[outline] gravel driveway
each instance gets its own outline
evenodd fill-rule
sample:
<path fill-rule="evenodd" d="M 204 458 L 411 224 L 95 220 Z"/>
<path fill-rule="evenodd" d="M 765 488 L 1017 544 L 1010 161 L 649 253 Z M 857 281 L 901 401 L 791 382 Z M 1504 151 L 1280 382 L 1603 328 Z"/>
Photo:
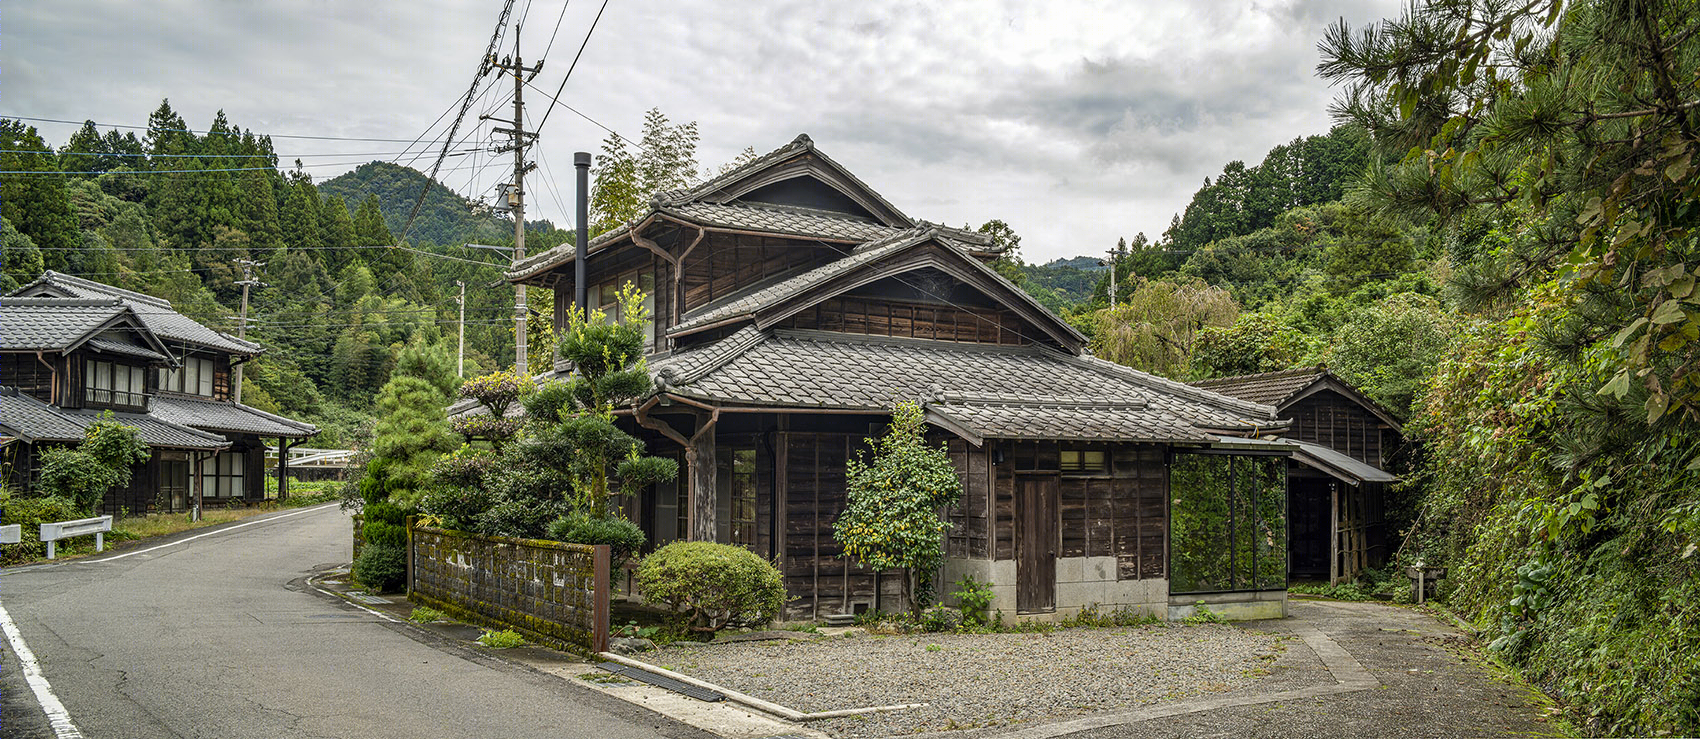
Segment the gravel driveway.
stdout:
<path fill-rule="evenodd" d="M 1049 633 L 999 634 L 936 634 L 834 637 L 798 642 L 754 642 L 665 648 L 646 657 L 654 663 L 805 712 L 908 703 L 929 703 L 927 707 L 817 722 L 811 725 L 840 737 L 881 736 L 966 727 L 1004 725 L 1029 720 L 1085 713 L 1229 690 L 1253 683 L 1284 648 L 1283 637 L 1221 625 L 1128 627 L 1124 628 L 1072 628 Z"/>

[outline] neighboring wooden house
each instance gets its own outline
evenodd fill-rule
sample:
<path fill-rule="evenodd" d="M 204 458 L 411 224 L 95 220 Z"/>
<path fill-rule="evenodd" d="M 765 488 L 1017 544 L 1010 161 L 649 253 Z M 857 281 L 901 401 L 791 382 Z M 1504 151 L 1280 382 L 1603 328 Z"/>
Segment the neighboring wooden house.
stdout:
<path fill-rule="evenodd" d="M 656 391 L 625 414 L 655 452 L 681 459 L 681 478 L 630 501 L 627 510 L 657 544 L 680 538 L 742 545 L 780 564 L 790 596 L 789 618 L 812 618 L 901 606 L 896 573 L 879 578 L 843 556 L 831 527 L 845 503 L 845 467 L 901 400 L 919 401 L 963 478 L 965 494 L 947 513 L 951 524 L 940 590 L 967 573 L 993 584 L 996 610 L 1031 618 L 1063 617 L 1091 604 L 1139 609 L 1161 617 L 1185 616 L 1199 600 L 1246 617 L 1281 615 L 1285 609 L 1284 445 L 1259 439 L 1285 427 L 1268 405 L 1246 402 L 1092 358 L 1084 337 L 986 265 L 998 255 L 985 236 L 911 219 L 801 136 L 788 145 L 691 189 L 661 194 L 637 220 L 592 239 L 586 265 L 591 306 L 618 315 L 614 292 L 628 282 L 641 287 L 655 318 L 647 330 Z M 508 275 L 513 282 L 554 289 L 556 323 L 563 326 L 572 307 L 575 250 L 569 244 L 523 259 Z"/>
<path fill-rule="evenodd" d="M 1290 370 L 1201 381 L 1194 385 L 1241 399 L 1273 406 L 1291 425 L 1286 437 L 1299 447 L 1289 466 L 1288 502 L 1290 577 L 1296 580 L 1348 581 L 1365 569 L 1384 566 L 1389 555 L 1384 514 L 1387 488 L 1397 478 L 1386 471 L 1387 453 L 1401 443 L 1401 424 L 1385 409 L 1321 365 Z"/>
<path fill-rule="evenodd" d="M 0 301 L 0 381 L 9 412 L 0 416 L 0 429 L 23 444 L 8 455 L 15 477 L 26 484 L 33 482 L 40 444 L 79 442 L 83 425 L 101 410 L 113 410 L 120 421 L 136 427 L 154 452 L 127 489 L 112 491 L 101 507 L 106 513 L 188 510 L 198 498 L 207 503 L 263 500 L 266 439 L 274 439 L 284 447 L 318 433 L 314 426 L 242 405 L 232 400 L 231 367 L 259 355 L 263 347 L 212 330 L 173 310 L 169 301 L 50 271 Z"/>

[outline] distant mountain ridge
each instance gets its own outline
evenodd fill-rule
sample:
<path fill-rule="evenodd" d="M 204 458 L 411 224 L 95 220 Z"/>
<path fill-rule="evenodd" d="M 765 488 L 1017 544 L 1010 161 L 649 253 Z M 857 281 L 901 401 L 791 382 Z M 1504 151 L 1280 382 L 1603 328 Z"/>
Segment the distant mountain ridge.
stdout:
<path fill-rule="evenodd" d="M 514 227 L 480 203 L 462 196 L 439 182 L 432 182 L 412 228 L 407 237 L 410 242 L 443 246 L 471 243 L 511 243 Z M 427 179 L 426 175 L 412 168 L 388 162 L 372 161 L 344 174 L 317 184 L 321 194 L 342 197 L 352 212 L 370 194 L 377 194 L 388 229 L 399 237 Z M 547 231 L 554 227 L 548 220 L 528 220 L 528 231 Z"/>

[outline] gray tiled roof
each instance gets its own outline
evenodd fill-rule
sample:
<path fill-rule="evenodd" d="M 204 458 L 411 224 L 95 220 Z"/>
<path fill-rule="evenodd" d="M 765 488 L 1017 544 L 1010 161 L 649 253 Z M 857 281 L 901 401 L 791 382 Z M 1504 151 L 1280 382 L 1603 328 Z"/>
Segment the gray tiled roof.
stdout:
<path fill-rule="evenodd" d="M 62 350 L 78 345 L 98 329 L 128 311 L 124 304 L 116 300 L 0 297 L 0 350 Z"/>
<path fill-rule="evenodd" d="M 73 443 L 82 440 L 85 429 L 100 419 L 101 411 L 90 409 L 57 409 L 30 396 L 6 392 L 0 394 L 0 428 L 28 443 L 40 441 Z M 151 415 L 128 413 L 113 413 L 115 420 L 136 429 L 138 435 L 146 445 L 174 448 L 211 450 L 227 447 L 229 442 L 221 436 L 185 427 Z"/>
<path fill-rule="evenodd" d="M 222 436 L 182 426 L 151 415 L 118 412 L 113 414 L 119 423 L 135 428 L 142 441 L 150 446 L 207 450 L 227 447 L 230 443 Z M 63 415 L 80 420 L 86 426 L 98 421 L 102 411 L 90 409 L 57 409 Z"/>
<path fill-rule="evenodd" d="M 937 234 L 935 229 L 920 228 L 894 232 L 882 239 L 862 246 L 850 255 L 780 282 L 686 314 L 679 323 L 668 330 L 669 335 L 682 335 L 698 328 L 711 325 L 742 315 L 748 315 L 761 308 L 802 292 L 863 265 L 871 263 L 923 241 Z"/>
<path fill-rule="evenodd" d="M 240 404 L 215 400 L 163 394 L 153 397 L 150 408 L 154 416 L 177 424 L 211 431 L 249 433 L 264 437 L 305 438 L 318 432 L 315 426 L 283 417 Z"/>
<path fill-rule="evenodd" d="M 51 406 L 31 396 L 20 394 L 8 388 L 0 392 L 0 428 L 26 442 L 33 442 L 37 440 L 60 441 L 79 441 L 83 435 L 84 424 L 61 414 Z"/>
<path fill-rule="evenodd" d="M 715 402 L 795 408 L 836 408 L 888 412 L 901 400 L 924 400 L 940 413 L 990 434 L 1054 434 L 1048 438 L 1200 439 L 1194 428 L 1245 430 L 1278 426 L 1271 409 L 1201 392 L 1178 393 L 1164 383 L 1139 374 L 1108 371 L 1095 361 L 1036 346 L 1010 347 L 800 331 L 759 331 L 749 327 L 715 344 L 653 361 L 650 366 L 664 391 Z M 1094 425 L 1088 421 L 1094 412 L 1107 419 Z"/>
<path fill-rule="evenodd" d="M 660 208 L 661 212 L 708 226 L 751 230 L 809 237 L 861 242 L 877 239 L 901 230 L 872 221 L 831 212 L 789 207 L 733 203 L 692 202 Z"/>
<path fill-rule="evenodd" d="M 167 360 L 166 356 L 149 348 L 114 340 L 98 338 L 88 340 L 87 345 L 102 352 L 117 354 L 154 360 Z"/>
<path fill-rule="evenodd" d="M 50 270 L 37 280 L 15 291 L 13 295 L 34 295 L 49 294 L 70 297 L 117 299 L 130 306 L 146 326 L 162 339 L 193 344 L 221 351 L 249 355 L 262 353 L 263 349 L 260 345 L 230 336 L 205 326 L 173 310 L 169 301 L 155 297 L 56 272 Z"/>
<path fill-rule="evenodd" d="M 1215 392 L 1246 400 L 1279 407 L 1288 399 L 1328 373 L 1325 367 L 1319 365 L 1278 371 L 1205 380 L 1193 383 L 1197 387 L 1209 389 Z"/>

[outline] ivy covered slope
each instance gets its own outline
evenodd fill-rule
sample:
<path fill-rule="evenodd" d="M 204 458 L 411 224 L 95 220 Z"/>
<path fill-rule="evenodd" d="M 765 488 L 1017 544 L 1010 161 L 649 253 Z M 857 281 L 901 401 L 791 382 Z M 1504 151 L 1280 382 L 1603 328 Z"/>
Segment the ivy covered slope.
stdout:
<path fill-rule="evenodd" d="M 313 422 L 326 430 L 314 443 L 331 447 L 354 444 L 370 422 L 374 397 L 388 379 L 402 347 L 417 342 L 454 352 L 457 280 L 475 288 L 466 291 L 467 372 L 475 374 L 498 369 L 512 356 L 511 293 L 501 278 L 504 254 L 464 249 L 462 242 L 512 243 L 512 224 L 488 213 L 409 168 L 375 162 L 321 184 L 303 170 L 282 167 L 269 136 L 236 126 L 220 113 L 200 132 L 165 102 L 154 111 L 141 135 L 85 125 L 58 143 L 19 121 L 0 120 L 0 168 L 18 173 L 0 183 L 0 290 L 10 290 L 51 269 L 170 299 L 176 309 L 210 326 L 234 333 L 242 275 L 237 258 L 265 262 L 256 276 L 265 283 L 251 295 L 249 336 L 268 346 L 268 352 L 247 367 L 243 402 Z M 545 247 L 565 241 L 566 233 L 536 222 L 531 243 Z M 422 190 L 427 196 L 405 244 L 393 246 Z"/>
<path fill-rule="evenodd" d="M 1696 301 L 1700 163 L 1700 6 L 1686 3 L 1593 1 L 1559 3 L 1428 2 L 1401 19 L 1357 30 L 1340 25 L 1325 40 L 1323 74 L 1348 88 L 1340 111 L 1370 131 L 1377 153 L 1362 192 L 1365 207 L 1381 217 L 1433 217 L 1453 271 L 1448 292 L 1463 320 L 1460 334 L 1429 380 L 1415 426 L 1429 448 L 1425 475 L 1430 487 L 1418 540 L 1429 556 L 1451 564 L 1452 603 L 1488 631 L 1495 651 L 1570 704 L 1588 732 L 1617 735 L 1694 735 L 1700 732 L 1700 417 L 1700 301 Z"/>

